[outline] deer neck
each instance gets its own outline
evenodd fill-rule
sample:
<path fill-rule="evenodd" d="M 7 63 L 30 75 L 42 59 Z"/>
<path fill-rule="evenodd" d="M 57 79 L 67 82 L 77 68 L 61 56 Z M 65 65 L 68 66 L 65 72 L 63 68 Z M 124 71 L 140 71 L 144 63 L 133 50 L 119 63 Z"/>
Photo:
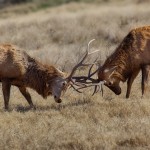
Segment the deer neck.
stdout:
<path fill-rule="evenodd" d="M 109 59 L 112 61 L 108 63 L 111 64 L 113 66 L 117 66 L 117 67 L 113 75 L 114 76 L 115 76 L 121 80 L 123 82 L 125 82 L 128 76 L 129 73 L 130 75 L 131 67 L 132 67 L 131 64 L 130 56 L 129 55 L 126 51 L 122 50 L 120 50 L 116 51 L 111 57 L 113 58 Z"/>
<path fill-rule="evenodd" d="M 45 98 L 48 96 L 45 93 L 45 89 L 46 91 L 47 85 L 46 87 L 47 82 L 53 82 L 53 81 L 59 74 L 56 69 L 52 66 L 46 66 L 36 61 L 32 61 L 29 66 L 27 72 L 26 76 L 25 77 L 25 81 L 27 85 L 27 86 L 35 90 L 41 95 Z"/>

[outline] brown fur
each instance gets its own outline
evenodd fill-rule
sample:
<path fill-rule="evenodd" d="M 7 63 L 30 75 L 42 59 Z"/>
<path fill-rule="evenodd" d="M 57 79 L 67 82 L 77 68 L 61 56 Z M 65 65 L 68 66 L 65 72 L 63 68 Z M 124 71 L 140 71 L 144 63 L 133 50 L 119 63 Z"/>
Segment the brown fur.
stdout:
<path fill-rule="evenodd" d="M 142 95 L 144 94 L 145 86 L 147 82 L 148 78 L 148 74 L 150 62 L 150 26 L 145 26 L 147 27 L 142 27 L 134 29 L 127 35 L 117 49 L 116 49 L 112 55 L 107 58 L 104 64 L 99 70 L 98 75 L 99 81 L 103 80 L 107 80 L 106 85 L 107 86 L 113 91 L 117 94 L 119 94 L 122 92 L 119 88 L 119 82 L 121 81 L 125 82 L 127 79 L 127 92 L 126 96 L 128 99 L 130 92 L 132 83 L 139 72 L 141 69 L 142 71 Z M 107 69 L 110 70 L 115 66 L 116 66 L 116 69 L 112 69 L 114 71 L 110 72 L 112 71 L 106 73 L 103 71 Z M 109 79 L 110 73 L 111 75 L 111 79 Z M 113 84 L 112 84 L 110 80 L 112 80 Z"/>
<path fill-rule="evenodd" d="M 56 77 L 64 77 L 64 75 L 55 68 L 56 67 L 44 65 L 36 60 L 32 58 L 24 51 L 22 51 L 18 48 L 12 45 L 8 44 L 1 44 L 0 47 L 0 79 L 2 83 L 2 87 L 4 96 L 5 104 L 5 108 L 8 109 L 8 105 L 10 90 L 10 86 L 13 85 L 17 86 L 21 92 L 27 100 L 32 107 L 33 105 L 30 94 L 27 92 L 26 87 L 27 87 L 31 88 L 35 90 L 41 95 L 45 98 L 52 93 L 51 88 L 52 90 L 52 84 Z"/>

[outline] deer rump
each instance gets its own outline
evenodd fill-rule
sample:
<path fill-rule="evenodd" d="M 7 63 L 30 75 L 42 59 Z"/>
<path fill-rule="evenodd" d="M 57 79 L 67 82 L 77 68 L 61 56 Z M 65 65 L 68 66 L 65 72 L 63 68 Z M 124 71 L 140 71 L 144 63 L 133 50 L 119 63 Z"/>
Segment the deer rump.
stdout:
<path fill-rule="evenodd" d="M 16 78 L 25 74 L 27 67 L 28 57 L 26 53 L 22 51 L 18 51 L 14 49 L 14 48 L 10 46 L 12 45 L 2 45 L 4 46 L 0 46 L 0 78 Z"/>

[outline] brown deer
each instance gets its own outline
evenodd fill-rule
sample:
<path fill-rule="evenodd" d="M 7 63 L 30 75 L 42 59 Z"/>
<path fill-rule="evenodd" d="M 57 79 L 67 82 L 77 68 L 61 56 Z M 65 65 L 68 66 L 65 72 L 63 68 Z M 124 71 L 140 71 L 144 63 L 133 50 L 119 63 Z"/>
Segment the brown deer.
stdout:
<path fill-rule="evenodd" d="M 92 83 L 98 83 L 99 81 L 99 85 L 105 84 L 104 85 L 106 86 L 111 90 L 117 95 L 121 94 L 121 88 L 119 84 L 121 80 L 123 82 L 127 81 L 127 87 L 126 98 L 129 98 L 130 93 L 132 84 L 134 80 L 140 71 L 141 69 L 142 73 L 142 83 L 141 81 L 142 97 L 144 94 L 145 90 L 148 79 L 148 75 L 150 68 L 150 26 L 144 26 L 146 27 L 142 27 L 131 30 L 129 33 L 123 40 L 116 50 L 106 59 L 105 63 L 101 66 L 92 74 L 89 73 L 88 77 L 80 77 L 75 81 L 79 82 L 83 81 L 84 83 L 90 77 L 96 73 L 97 71 L 98 75 L 98 79 L 93 79 Z M 94 94 L 96 91 L 97 86 L 96 86 Z"/>
<path fill-rule="evenodd" d="M 59 103 L 61 102 L 61 95 L 62 91 L 65 91 L 70 84 L 74 89 L 74 84 L 75 84 L 72 79 L 72 77 L 75 73 L 75 72 L 80 66 L 84 66 L 83 62 L 84 62 L 87 56 L 91 54 L 96 52 L 96 51 L 89 53 L 89 46 L 90 44 L 93 40 L 89 42 L 87 50 L 85 55 L 81 61 L 74 67 L 73 68 L 71 73 L 67 77 L 64 73 L 57 69 L 53 66 L 49 65 L 44 65 L 35 59 L 31 57 L 24 51 L 23 51 L 16 47 L 10 44 L 0 44 L 0 80 L 2 83 L 2 88 L 4 99 L 5 108 L 6 110 L 9 108 L 9 104 L 10 92 L 11 85 L 18 87 L 20 91 L 25 98 L 29 104 L 31 108 L 35 108 L 35 106 L 34 106 L 30 95 L 26 88 L 28 87 L 33 89 L 44 98 L 48 98 L 46 96 L 53 95 L 56 102 Z"/>

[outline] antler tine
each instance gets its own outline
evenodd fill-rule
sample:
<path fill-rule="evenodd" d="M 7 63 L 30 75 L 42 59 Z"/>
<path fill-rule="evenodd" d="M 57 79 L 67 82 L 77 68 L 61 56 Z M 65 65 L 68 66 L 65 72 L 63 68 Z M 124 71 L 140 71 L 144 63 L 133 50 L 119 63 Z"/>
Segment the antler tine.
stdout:
<path fill-rule="evenodd" d="M 99 66 L 92 74 L 91 71 L 94 65 L 98 58 L 96 58 L 94 62 L 91 66 L 88 73 L 88 78 L 90 78 L 96 73 L 97 73 L 98 69 L 99 71 Z"/>
<path fill-rule="evenodd" d="M 102 91 L 102 95 L 103 94 L 103 90 L 102 86 L 104 83 L 104 81 L 102 81 L 100 82 L 95 84 L 91 84 L 87 85 L 85 83 L 83 87 L 76 88 L 78 89 L 76 90 L 78 90 L 89 87 L 95 86 L 95 87 L 94 91 L 92 95 L 93 95 L 99 91 L 99 89 Z M 97 85 L 99 88 L 97 91 Z"/>
<path fill-rule="evenodd" d="M 80 89 L 75 88 L 71 83 L 71 87 L 76 91 L 79 93 L 83 93 L 82 92 L 78 90 Z"/>
<path fill-rule="evenodd" d="M 94 65 L 94 63 L 93 63 L 90 68 L 88 73 L 88 77 L 91 77 L 91 71 Z"/>
<path fill-rule="evenodd" d="M 99 84 L 101 85 L 95 85 L 94 91 L 92 95 L 92 96 L 99 91 L 99 89 L 100 89 L 102 93 L 102 98 L 103 96 L 103 91 L 104 93 L 103 88 L 103 84 Z M 97 91 L 97 87 L 99 88 Z"/>
<path fill-rule="evenodd" d="M 73 77 L 72 78 L 72 79 L 76 79 L 75 82 L 82 83 L 82 84 L 85 83 L 86 84 L 97 83 L 97 80 L 92 78 L 91 77 L 96 73 L 98 73 L 96 72 L 100 69 L 98 67 L 92 74 L 91 71 L 92 69 L 97 59 L 96 59 L 89 69 L 88 74 L 88 76 L 81 76 L 77 77 L 79 76 L 75 77 L 77 76 Z M 87 80 L 88 80 L 88 81 L 87 82 Z M 89 82 L 90 81 L 92 82 Z"/>
<path fill-rule="evenodd" d="M 93 39 L 89 41 L 87 49 L 87 52 L 89 52 L 89 50 L 90 44 L 94 41 L 96 40 L 94 39 Z"/>
<path fill-rule="evenodd" d="M 101 88 L 97 85 L 96 85 L 94 89 L 94 91 L 92 95 L 92 96 L 96 93 L 97 93 L 99 89 L 97 91 L 97 87 Z"/>
<path fill-rule="evenodd" d="M 103 91 L 103 86 L 101 84 L 101 88 L 102 96 L 103 98 L 104 89 Z"/>
<path fill-rule="evenodd" d="M 100 50 L 96 50 L 93 52 L 89 52 L 89 50 L 90 44 L 96 39 L 91 39 L 93 40 L 89 41 L 86 53 L 85 55 L 78 64 L 74 66 L 70 74 L 70 75 L 67 77 L 69 82 L 71 79 L 78 67 L 83 66 L 85 66 L 85 64 L 83 64 L 83 63 L 87 56 L 94 53 L 99 51 Z"/>

